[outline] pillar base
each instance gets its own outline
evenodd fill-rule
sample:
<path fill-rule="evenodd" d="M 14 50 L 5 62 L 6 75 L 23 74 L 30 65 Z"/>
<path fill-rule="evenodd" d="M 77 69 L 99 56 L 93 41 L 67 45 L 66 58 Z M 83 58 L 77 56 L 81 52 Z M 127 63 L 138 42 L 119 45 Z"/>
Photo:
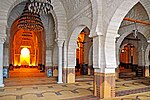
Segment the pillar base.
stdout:
<path fill-rule="evenodd" d="M 75 83 L 75 68 L 64 68 L 63 71 L 63 82 L 68 83 Z"/>
<path fill-rule="evenodd" d="M 4 87 L 4 84 L 0 84 L 0 87 Z"/>
<path fill-rule="evenodd" d="M 119 78 L 119 71 L 120 73 L 119 68 L 120 67 L 116 68 L 115 79 L 118 80 Z"/>
<path fill-rule="evenodd" d="M 57 84 L 62 84 L 64 82 L 57 82 Z"/>
<path fill-rule="evenodd" d="M 58 66 L 53 66 L 53 76 L 56 77 L 58 76 Z"/>
<path fill-rule="evenodd" d="M 149 77 L 150 76 L 149 71 L 149 66 L 145 66 L 145 71 L 144 75 L 145 77 Z"/>
<path fill-rule="evenodd" d="M 67 83 L 75 83 L 75 68 L 67 68 Z"/>
<path fill-rule="evenodd" d="M 105 73 L 95 72 L 94 75 L 94 85 L 93 83 L 94 87 L 94 96 L 96 96 L 100 98 L 100 99 L 104 99 L 111 98 L 115 97 L 115 73 Z"/>

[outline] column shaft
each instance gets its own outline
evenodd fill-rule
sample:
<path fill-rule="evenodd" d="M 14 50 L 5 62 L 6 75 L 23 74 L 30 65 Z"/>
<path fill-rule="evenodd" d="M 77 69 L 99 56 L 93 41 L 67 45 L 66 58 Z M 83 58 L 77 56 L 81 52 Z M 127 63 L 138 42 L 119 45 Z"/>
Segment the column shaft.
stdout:
<path fill-rule="evenodd" d="M 63 83 L 62 80 L 62 47 L 59 46 L 59 58 L 58 56 L 59 60 L 58 71 L 58 83 Z"/>
<path fill-rule="evenodd" d="M 63 83 L 62 78 L 62 51 L 64 40 L 57 40 L 58 48 L 58 61 L 59 59 L 58 64 L 59 62 L 58 67 L 58 82 L 56 83 Z"/>
<path fill-rule="evenodd" d="M 0 43 L 0 87 L 4 87 L 3 80 L 3 43 Z"/>
<path fill-rule="evenodd" d="M 3 84 L 3 45 L 6 39 L 6 36 L 7 36 L 6 34 L 2 34 L 0 33 L 0 87 L 4 87 L 4 84 Z M 5 27 L 4 27 L 5 28 Z M 5 29 L 4 30 L 5 30 Z"/>

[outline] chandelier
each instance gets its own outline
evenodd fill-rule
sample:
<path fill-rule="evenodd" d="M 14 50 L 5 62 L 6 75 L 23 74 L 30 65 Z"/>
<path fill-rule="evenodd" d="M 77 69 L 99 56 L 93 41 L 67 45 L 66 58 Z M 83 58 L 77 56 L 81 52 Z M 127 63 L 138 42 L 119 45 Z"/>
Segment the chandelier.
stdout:
<path fill-rule="evenodd" d="M 135 29 L 133 31 L 133 35 L 136 39 L 138 35 L 138 33 L 137 24 L 135 20 L 134 22 L 134 27 Z M 136 18 L 136 16 L 135 7 L 134 10 L 133 8 L 134 12 L 133 15 L 134 13 L 134 18 Z"/>
<path fill-rule="evenodd" d="M 53 6 L 51 4 L 51 0 L 29 0 L 29 4 L 28 7 L 29 11 L 34 13 L 41 14 L 48 14 L 53 10 Z"/>
<path fill-rule="evenodd" d="M 27 3 L 23 11 L 23 12 L 20 17 L 18 21 L 18 25 L 17 25 L 19 29 L 21 28 L 25 30 L 36 31 L 40 31 L 44 29 L 42 21 L 39 14 L 30 12 L 28 9 L 28 3 Z"/>
<path fill-rule="evenodd" d="M 51 4 L 51 0 L 28 0 L 23 11 L 23 12 L 20 17 L 18 21 L 18 24 L 17 25 L 20 30 L 21 27 L 21 29 L 33 31 L 42 31 L 44 29 L 42 21 L 40 17 L 40 14 L 44 14 L 42 13 L 49 14 L 52 10 L 53 8 Z"/>

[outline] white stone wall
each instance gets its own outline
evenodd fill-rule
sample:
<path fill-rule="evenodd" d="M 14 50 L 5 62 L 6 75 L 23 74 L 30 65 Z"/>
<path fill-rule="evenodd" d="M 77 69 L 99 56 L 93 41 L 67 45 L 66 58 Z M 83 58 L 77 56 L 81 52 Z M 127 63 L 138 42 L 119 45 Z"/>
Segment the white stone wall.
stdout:
<path fill-rule="evenodd" d="M 58 47 L 57 43 L 54 44 L 53 53 L 53 66 L 58 66 Z"/>
<path fill-rule="evenodd" d="M 4 48 L 4 53 L 3 51 L 4 54 L 3 59 L 4 63 L 3 61 L 3 66 L 9 66 L 9 48 Z"/>
<path fill-rule="evenodd" d="M 50 67 L 51 65 L 52 67 L 52 50 L 46 50 L 46 66 Z"/>
<path fill-rule="evenodd" d="M 145 66 L 149 66 L 150 64 L 150 58 L 149 60 L 150 56 L 149 58 L 150 54 L 149 56 L 150 49 L 150 45 L 149 43 L 145 52 Z"/>
<path fill-rule="evenodd" d="M 63 4 L 65 8 L 67 16 L 68 29 L 67 40 L 66 42 L 69 42 L 67 43 L 68 49 L 68 54 L 67 52 L 68 61 L 67 66 L 68 64 L 68 68 L 72 68 L 75 67 L 76 63 L 76 51 L 77 45 L 76 41 L 78 37 L 78 36 L 82 30 L 86 27 L 88 27 L 90 30 L 92 21 L 91 19 L 92 17 L 92 8 L 91 4 L 89 0 L 61 0 L 61 1 Z"/>
<path fill-rule="evenodd" d="M 60 0 L 62 3 L 66 11 L 66 13 L 68 21 L 72 20 L 74 18 L 78 15 L 79 15 L 79 11 L 80 13 L 82 9 L 84 11 L 85 8 L 87 8 L 87 5 L 90 5 L 90 0 Z"/>

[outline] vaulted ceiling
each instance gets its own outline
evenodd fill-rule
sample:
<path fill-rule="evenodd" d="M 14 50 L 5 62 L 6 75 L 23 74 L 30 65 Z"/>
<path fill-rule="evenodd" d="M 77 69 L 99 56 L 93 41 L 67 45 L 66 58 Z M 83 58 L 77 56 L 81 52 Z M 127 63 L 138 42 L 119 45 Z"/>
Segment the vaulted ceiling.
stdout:
<path fill-rule="evenodd" d="M 147 12 L 143 5 L 140 3 L 139 3 L 135 5 L 128 13 L 125 17 L 126 18 L 133 19 L 133 21 L 125 20 L 122 21 L 119 31 L 120 36 L 121 35 L 125 33 L 131 32 L 137 28 L 139 32 L 140 32 L 147 38 L 149 38 L 150 36 L 149 32 L 150 32 L 149 28 L 150 26 L 147 24 L 143 24 L 144 22 L 146 23 L 150 23 L 149 17 L 148 13 L 150 12 Z M 137 20 L 142 22 L 138 22 L 134 23 L 136 22 L 133 22 Z"/>

